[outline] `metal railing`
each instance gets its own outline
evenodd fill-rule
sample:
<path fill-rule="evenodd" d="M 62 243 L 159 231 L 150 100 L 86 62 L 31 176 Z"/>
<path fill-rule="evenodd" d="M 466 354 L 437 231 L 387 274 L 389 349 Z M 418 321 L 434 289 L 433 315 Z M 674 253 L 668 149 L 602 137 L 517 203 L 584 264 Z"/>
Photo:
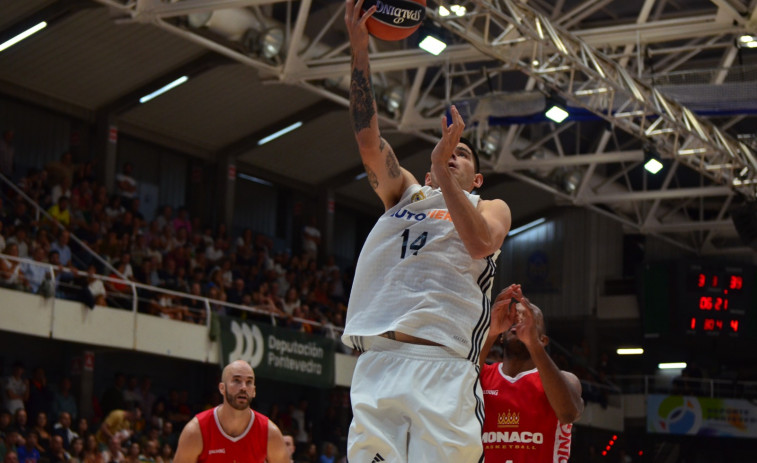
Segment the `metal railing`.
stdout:
<path fill-rule="evenodd" d="M 123 301 L 126 303 L 113 308 L 127 309 L 135 313 L 146 313 L 138 309 L 156 301 L 160 295 L 178 297 L 185 301 L 192 300 L 201 302 L 204 308 L 204 324 L 210 329 L 211 315 L 221 309 L 239 311 L 259 318 L 268 317 L 273 326 L 284 325 L 283 321 L 292 321 L 302 324 L 341 332 L 344 328 L 324 324 L 318 321 L 274 313 L 267 309 L 262 305 L 248 306 L 153 286 L 126 279 L 93 274 L 70 267 L 57 266 L 46 263 L 0 253 L 0 261 L 5 260 L 19 263 L 22 267 L 19 272 L 25 277 L 17 282 L 7 282 L 0 273 L 0 287 L 4 287 L 38 294 L 42 297 L 50 297 L 59 295 L 64 299 L 72 299 L 84 303 L 80 298 L 71 297 L 74 291 L 84 291 L 86 285 L 78 284 L 66 280 L 75 278 L 90 277 L 102 281 L 105 287 L 116 285 L 128 288 L 128 291 L 120 291 L 106 290 L 106 301 Z M 29 277 L 40 278 L 32 272 L 23 272 L 29 268 L 40 268 L 44 270 L 42 280 L 29 281 Z M 154 298 L 146 298 L 145 295 L 154 295 Z M 185 304 L 177 303 L 177 308 Z"/>
<path fill-rule="evenodd" d="M 623 394 L 659 394 L 682 395 L 716 398 L 757 398 L 757 381 L 745 381 L 741 380 L 692 378 L 688 377 L 677 377 L 642 375 L 614 375 L 615 384 L 619 385 Z"/>

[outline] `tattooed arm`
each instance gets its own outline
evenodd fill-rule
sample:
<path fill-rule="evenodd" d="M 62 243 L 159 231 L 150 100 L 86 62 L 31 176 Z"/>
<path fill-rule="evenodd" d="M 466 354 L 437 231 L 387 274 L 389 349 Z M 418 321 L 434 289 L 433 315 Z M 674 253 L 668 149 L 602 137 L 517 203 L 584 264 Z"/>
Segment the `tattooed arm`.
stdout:
<path fill-rule="evenodd" d="M 414 183 L 418 183 L 411 173 L 400 167 L 396 156 L 390 145 L 380 135 L 376 103 L 371 82 L 368 47 L 368 33 L 364 22 L 375 12 L 376 6 L 372 7 L 362 14 L 361 9 L 363 0 L 346 0 L 345 20 L 350 38 L 352 53 L 350 96 L 350 114 L 361 157 L 371 186 L 383 202 L 386 210 L 396 204 L 407 187 Z"/>

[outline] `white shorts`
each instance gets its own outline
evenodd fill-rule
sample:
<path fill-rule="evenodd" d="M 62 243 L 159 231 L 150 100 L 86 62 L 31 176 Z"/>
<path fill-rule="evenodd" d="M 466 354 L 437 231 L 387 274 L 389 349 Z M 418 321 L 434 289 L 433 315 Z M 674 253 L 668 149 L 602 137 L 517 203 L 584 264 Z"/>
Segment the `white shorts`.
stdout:
<path fill-rule="evenodd" d="M 409 344 L 377 337 L 368 351 L 359 356 L 354 373 L 351 389 L 353 417 L 348 440 L 348 462 L 353 463 L 407 462 L 414 463 L 476 463 L 484 461 L 481 436 L 484 416 L 482 392 L 478 378 L 478 366 L 444 347 Z"/>

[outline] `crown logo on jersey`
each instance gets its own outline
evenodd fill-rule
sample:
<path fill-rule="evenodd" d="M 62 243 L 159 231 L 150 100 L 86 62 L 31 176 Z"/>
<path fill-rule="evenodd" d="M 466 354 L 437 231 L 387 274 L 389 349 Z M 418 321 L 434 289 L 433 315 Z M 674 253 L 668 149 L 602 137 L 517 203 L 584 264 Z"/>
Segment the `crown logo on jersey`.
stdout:
<path fill-rule="evenodd" d="M 424 191 L 419 191 L 417 192 L 411 196 L 411 202 L 415 202 L 420 201 L 426 199 L 425 194 L 422 192 Z"/>
<path fill-rule="evenodd" d="M 504 413 L 498 413 L 498 427 L 515 427 L 519 426 L 519 412 L 511 412 L 508 408 L 508 411 Z"/>

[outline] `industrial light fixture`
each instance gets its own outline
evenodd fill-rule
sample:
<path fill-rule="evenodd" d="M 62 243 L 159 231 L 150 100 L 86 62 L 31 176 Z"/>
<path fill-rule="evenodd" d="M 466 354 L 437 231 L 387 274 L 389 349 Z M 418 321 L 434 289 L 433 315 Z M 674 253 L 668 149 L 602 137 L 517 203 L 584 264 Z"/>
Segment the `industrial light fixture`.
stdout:
<path fill-rule="evenodd" d="M 34 34 L 45 28 L 47 26 L 47 22 L 43 21 L 28 29 L 27 30 L 0 44 L 0 52 L 12 46 Z"/>
<path fill-rule="evenodd" d="M 687 367 L 687 364 L 684 362 L 672 362 L 668 363 L 659 363 L 658 365 L 658 369 L 662 370 L 675 369 L 683 369 Z"/>
<path fill-rule="evenodd" d="M 556 123 L 562 123 L 569 115 L 568 111 L 558 104 L 554 103 L 548 106 L 548 108 L 545 113 L 546 117 Z"/>
<path fill-rule="evenodd" d="M 183 84 L 188 81 L 188 76 L 185 75 L 164 86 L 153 92 L 140 98 L 139 103 L 145 103 L 170 90 L 178 86 Z"/>
<path fill-rule="evenodd" d="M 404 98 L 405 90 L 403 86 L 397 85 L 393 85 L 386 89 L 382 96 L 382 99 L 388 111 L 395 115 L 400 109 Z"/>
<path fill-rule="evenodd" d="M 275 185 L 271 182 L 267 181 L 257 177 L 242 173 L 238 173 L 238 177 L 252 182 L 267 186 L 273 186 Z"/>
<path fill-rule="evenodd" d="M 428 33 L 423 40 L 419 43 L 419 47 L 425 51 L 432 54 L 436 56 L 440 54 L 447 46 L 447 44 L 438 38 Z"/>
<path fill-rule="evenodd" d="M 562 186 L 566 193 L 570 194 L 574 193 L 579 186 L 583 178 L 583 174 L 580 170 L 576 169 L 572 169 L 565 172 L 562 177 Z"/>
<path fill-rule="evenodd" d="M 466 7 L 456 4 L 452 4 L 449 9 L 443 6 L 439 6 L 438 13 L 440 17 L 446 17 L 453 13 L 457 16 L 460 17 L 465 15 L 467 11 Z"/>
<path fill-rule="evenodd" d="M 743 35 L 738 38 L 737 43 L 740 48 L 757 48 L 757 37 L 749 35 Z"/>
<path fill-rule="evenodd" d="M 539 219 L 512 230 L 509 232 L 508 237 L 511 237 L 524 231 L 528 230 L 546 222 L 546 218 L 539 218 Z"/>
<path fill-rule="evenodd" d="M 278 56 L 283 47 L 284 41 L 284 32 L 282 28 L 278 27 L 271 27 L 262 32 L 258 39 L 261 55 L 266 59 L 271 60 Z"/>
<path fill-rule="evenodd" d="M 619 355 L 640 355 L 644 353 L 644 352 L 643 348 L 633 348 L 627 347 L 629 348 L 618 348 L 615 352 Z"/>
<path fill-rule="evenodd" d="M 260 146 L 267 143 L 288 133 L 295 130 L 303 125 L 303 121 L 299 121 L 278 131 L 259 140 L 257 144 Z"/>
<path fill-rule="evenodd" d="M 651 148 L 645 148 L 644 151 L 645 161 L 644 166 L 645 170 L 646 170 L 652 174 L 657 174 L 664 167 L 661 162 L 659 154 L 655 150 Z"/>
<path fill-rule="evenodd" d="M 497 127 L 488 129 L 481 140 L 481 152 L 488 157 L 491 157 L 495 155 L 499 152 L 504 137 L 503 130 Z"/>

